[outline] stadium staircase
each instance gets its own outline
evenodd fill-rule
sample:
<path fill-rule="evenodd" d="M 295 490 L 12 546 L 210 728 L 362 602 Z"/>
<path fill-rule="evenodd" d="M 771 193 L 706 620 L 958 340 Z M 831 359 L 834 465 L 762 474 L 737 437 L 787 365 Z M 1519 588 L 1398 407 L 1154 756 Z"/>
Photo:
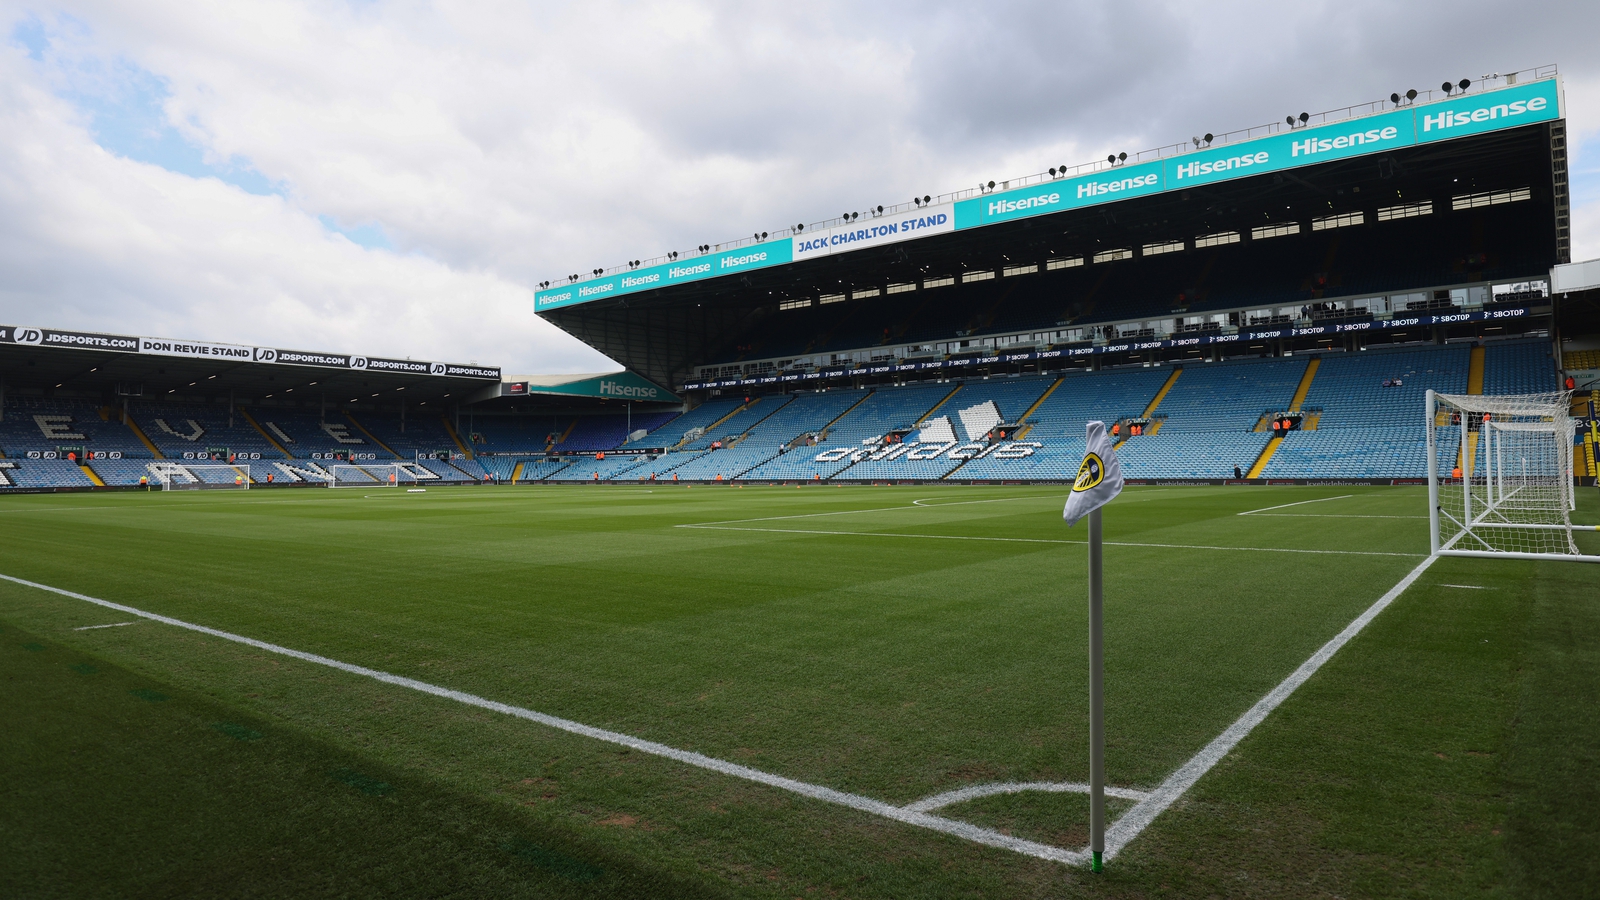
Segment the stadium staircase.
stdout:
<path fill-rule="evenodd" d="M 107 485 L 102 478 L 92 469 L 88 463 L 82 463 L 80 468 L 84 474 L 96 486 L 103 487 Z"/>
<path fill-rule="evenodd" d="M 1486 356 L 1486 349 L 1481 345 L 1474 345 L 1470 350 L 1467 395 L 1481 395 L 1483 391 Z M 1475 455 L 1480 433 L 1476 430 L 1469 430 L 1465 447 L 1465 470 L 1469 473 L 1474 471 Z M 1462 450 L 1457 451 L 1457 466 L 1462 467 Z"/>
<path fill-rule="evenodd" d="M 444 426 L 448 435 L 467 460 L 473 459 L 474 455 L 471 449 L 462 441 L 453 425 L 447 416 L 441 415 L 440 419 Z M 571 429 L 569 426 L 569 434 Z"/>
<path fill-rule="evenodd" d="M 139 426 L 131 414 L 125 417 L 125 423 L 139 441 L 143 443 L 145 447 L 149 449 L 155 459 L 166 459 L 165 455 L 161 451 L 150 439 Z"/>
<path fill-rule="evenodd" d="M 1057 378 L 1031 406 L 1020 416 L 1018 420 L 1025 423 L 1021 431 L 1017 435 L 1017 440 L 1024 440 L 1033 430 L 1036 423 L 1029 421 L 1035 413 L 1064 382 L 1065 378 Z"/>
<path fill-rule="evenodd" d="M 240 407 L 239 411 L 244 420 L 256 430 L 269 444 L 288 459 L 292 459 L 293 455 L 278 441 L 270 434 L 252 417 L 247 409 Z"/>
<path fill-rule="evenodd" d="M 1154 416 L 1162 401 L 1168 394 L 1183 372 L 1183 368 L 1179 366 L 1173 369 L 1171 374 L 1163 384 L 1141 414 L 1141 418 L 1148 420 Z M 1115 444 L 1113 449 L 1120 449 L 1132 435 L 1124 437 Z M 1160 431 L 1158 422 L 1156 428 L 1150 432 L 1152 436 Z"/>
<path fill-rule="evenodd" d="M 376 445 L 397 459 L 402 458 L 400 454 L 395 451 L 355 418 L 352 413 L 347 410 L 343 413 L 354 427 L 364 435 Z"/>
<path fill-rule="evenodd" d="M 1311 357 L 1288 407 L 1290 412 L 1299 412 L 1311 387 L 1321 362 L 1320 357 Z M 1263 471 L 1271 461 L 1284 441 L 1283 434 L 1277 434 L 1270 438 L 1257 459 L 1246 473 L 1246 477 L 1251 479 L 1260 478 Z M 1261 421 L 1256 430 L 1261 430 Z M 1262 422 L 1268 418 L 1263 415 Z"/>

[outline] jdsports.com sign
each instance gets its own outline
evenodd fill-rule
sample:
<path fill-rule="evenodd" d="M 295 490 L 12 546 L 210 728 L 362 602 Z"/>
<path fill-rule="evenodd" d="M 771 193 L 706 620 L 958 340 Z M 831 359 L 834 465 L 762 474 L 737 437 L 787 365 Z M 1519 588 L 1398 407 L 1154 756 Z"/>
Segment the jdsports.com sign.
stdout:
<path fill-rule="evenodd" d="M 501 375 L 499 367 L 417 360 L 405 360 L 204 342 L 185 341 L 160 338 L 73 331 L 25 326 L 0 325 L 0 345 L 7 344 L 225 361 L 303 366 L 361 371 L 375 371 L 434 376 L 459 377 L 498 381 Z"/>

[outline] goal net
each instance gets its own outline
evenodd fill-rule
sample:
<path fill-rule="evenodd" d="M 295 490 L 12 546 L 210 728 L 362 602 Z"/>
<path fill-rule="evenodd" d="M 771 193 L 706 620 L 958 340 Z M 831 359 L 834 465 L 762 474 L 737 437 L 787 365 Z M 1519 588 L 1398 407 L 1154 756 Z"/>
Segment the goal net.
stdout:
<path fill-rule="evenodd" d="M 248 490 L 251 484 L 250 467 L 246 464 L 185 464 L 158 462 L 150 465 L 149 470 L 164 490 Z"/>
<path fill-rule="evenodd" d="M 1600 556 L 1583 555 L 1574 539 L 1574 530 L 1593 531 L 1595 526 L 1574 526 L 1569 517 L 1575 505 L 1572 459 L 1574 426 L 1566 393 L 1491 396 L 1438 394 L 1428 391 L 1426 419 L 1429 457 L 1429 497 L 1433 552 L 1444 555 L 1524 558 L 1557 558 L 1600 561 Z"/>
<path fill-rule="evenodd" d="M 327 485 L 332 488 L 367 487 L 397 487 L 403 485 L 416 485 L 417 477 L 403 465 L 393 464 L 375 464 L 353 465 L 338 464 L 327 467 L 331 477 Z"/>

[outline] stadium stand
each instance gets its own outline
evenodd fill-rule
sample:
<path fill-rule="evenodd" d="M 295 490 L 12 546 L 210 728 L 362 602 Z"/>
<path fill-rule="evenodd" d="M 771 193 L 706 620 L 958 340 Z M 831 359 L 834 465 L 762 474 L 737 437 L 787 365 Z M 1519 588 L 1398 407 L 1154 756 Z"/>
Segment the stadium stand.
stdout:
<path fill-rule="evenodd" d="M 932 383 L 911 386 L 883 388 L 872 392 L 829 427 L 816 448 L 802 447 L 783 453 L 742 475 L 746 480 L 811 480 L 815 474 L 828 479 L 853 465 L 851 457 L 826 462 L 818 461 L 818 451 L 828 448 L 861 448 L 867 442 L 882 438 L 890 430 L 911 430 L 923 415 L 956 389 L 952 384 Z"/>
<path fill-rule="evenodd" d="M 84 401 L 7 397 L 4 410 L 4 421 L 0 421 L 0 450 L 7 458 L 26 458 L 29 452 L 56 452 L 62 447 L 81 447 L 85 453 L 117 452 L 126 457 L 151 458 L 155 455 L 120 419 L 120 412 Z"/>
<path fill-rule="evenodd" d="M 329 410 L 321 417 L 317 413 L 275 408 L 250 409 L 251 415 L 264 431 L 294 457 L 301 459 L 311 458 L 312 453 L 328 454 L 340 451 L 363 454 L 374 454 L 378 460 L 397 458 L 366 436 L 356 424 L 336 410 Z"/>
<path fill-rule="evenodd" d="M 1269 436 L 1251 432 L 1266 410 L 1287 408 L 1309 362 L 1304 357 L 1187 365 L 1156 412 L 1167 417 L 1155 433 L 1131 438 L 1117 451 L 1126 476 L 1140 478 L 1231 478 L 1234 465 L 1249 470 Z"/>
<path fill-rule="evenodd" d="M 18 488 L 138 485 L 158 453 L 171 463 L 219 449 L 244 455 L 254 483 L 326 482 L 331 459 L 310 458 L 338 450 L 371 455 L 373 466 L 400 461 L 431 473 L 426 483 L 510 482 L 516 473 L 520 482 L 629 482 L 645 479 L 780 481 L 804 480 L 1070 480 L 1081 458 L 1084 422 L 1150 418 L 1141 435 L 1117 435 L 1125 476 L 1137 479 L 1218 479 L 1259 466 L 1260 478 L 1420 478 L 1427 471 L 1419 418 L 1425 392 L 1468 393 L 1475 352 L 1480 356 L 1483 393 L 1526 393 L 1559 389 L 1558 375 L 1545 338 L 1518 338 L 1473 344 L 1414 344 L 1282 357 L 940 381 L 709 400 L 690 412 L 556 417 L 483 416 L 476 421 L 473 445 L 495 447 L 474 460 L 460 455 L 446 422 L 436 416 L 411 417 L 402 428 L 398 415 L 332 413 L 258 408 L 254 424 L 239 414 L 230 428 L 223 405 L 132 402 L 133 428 L 120 423 L 120 413 L 86 401 L 9 396 L 0 428 L 0 451 L 9 462 L 3 480 Z M 1308 373 L 1299 424 L 1268 452 L 1270 414 L 1287 410 Z M 658 454 L 615 453 L 630 425 L 650 432 L 641 445 L 673 448 Z M 510 453 L 504 448 L 564 436 L 559 448 L 586 447 L 581 454 Z M 53 456 L 65 447 L 86 453 L 88 470 Z M 232 469 L 200 472 L 207 481 L 227 483 Z"/>
<path fill-rule="evenodd" d="M 1289 433 L 1261 473 L 1266 478 L 1312 477 L 1327 478 L 1417 478 L 1426 476 L 1426 447 L 1422 420 L 1426 390 L 1458 394 L 1467 392 L 1471 348 L 1460 344 L 1441 347 L 1385 349 L 1325 355 L 1305 400 L 1305 409 L 1320 410 L 1315 430 L 1299 430 Z"/>
<path fill-rule="evenodd" d="M 1021 433 L 1021 440 L 1043 444 L 1026 458 L 1010 460 L 986 458 L 969 460 L 945 476 L 956 480 L 1013 479 L 1058 479 L 1074 477 L 1082 458 L 1086 422 L 1097 419 L 1112 422 L 1122 417 L 1140 414 L 1171 374 L 1171 369 L 1142 367 L 1093 373 L 1067 374 L 1030 416 L 1036 422 Z"/>
<path fill-rule="evenodd" d="M 991 402 L 996 405 L 1003 422 L 1021 425 L 1020 431 L 1028 429 L 1028 423 L 1021 421 L 1023 416 L 1058 379 L 1047 376 L 1026 376 L 1012 379 L 977 380 L 942 385 L 955 390 L 947 393 L 937 407 L 926 412 L 920 424 L 942 418 L 950 419 L 953 438 L 958 442 L 982 439 L 982 435 L 973 435 L 965 429 L 960 413 Z M 931 449 L 912 455 L 914 448 L 891 458 L 877 460 L 865 459 L 840 472 L 843 478 L 854 480 L 891 479 L 940 479 L 961 464 L 961 460 L 951 459 L 944 452 L 925 459 L 919 457 L 931 455 Z M 924 428 L 906 437 L 907 441 L 927 442 L 934 437 Z M 1016 438 L 1016 434 L 1008 434 L 1008 438 Z"/>
<path fill-rule="evenodd" d="M 283 459 L 282 454 L 238 412 L 234 414 L 232 426 L 228 421 L 228 411 L 224 408 L 199 404 L 185 405 L 137 402 L 130 406 L 130 414 L 145 435 L 167 458 L 184 459 L 186 454 L 204 454 L 223 449 L 235 454 L 259 453 L 266 459 Z"/>
<path fill-rule="evenodd" d="M 699 453 L 681 463 L 668 459 L 663 462 L 677 463 L 662 471 L 675 473 L 682 479 L 714 480 L 717 475 L 730 479 L 740 476 L 777 455 L 782 446 L 806 434 L 820 431 L 871 393 L 865 389 L 797 393 L 741 434 L 733 447 Z"/>

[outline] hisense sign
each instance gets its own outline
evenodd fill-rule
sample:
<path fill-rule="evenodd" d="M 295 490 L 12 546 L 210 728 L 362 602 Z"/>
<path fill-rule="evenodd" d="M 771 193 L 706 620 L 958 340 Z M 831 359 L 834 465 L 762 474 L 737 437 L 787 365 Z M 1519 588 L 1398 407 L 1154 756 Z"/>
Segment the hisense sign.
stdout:
<path fill-rule="evenodd" d="M 534 308 L 540 312 L 621 295 L 829 255 L 1223 181 L 1562 118 L 1562 90 L 1558 75 L 1543 80 L 1461 95 L 1412 107 L 1403 107 L 1319 126 L 1297 128 L 1218 147 L 1205 147 L 1160 160 L 1105 168 L 1089 174 L 990 193 L 949 204 L 859 221 L 811 234 L 801 234 L 683 261 L 536 291 Z"/>

